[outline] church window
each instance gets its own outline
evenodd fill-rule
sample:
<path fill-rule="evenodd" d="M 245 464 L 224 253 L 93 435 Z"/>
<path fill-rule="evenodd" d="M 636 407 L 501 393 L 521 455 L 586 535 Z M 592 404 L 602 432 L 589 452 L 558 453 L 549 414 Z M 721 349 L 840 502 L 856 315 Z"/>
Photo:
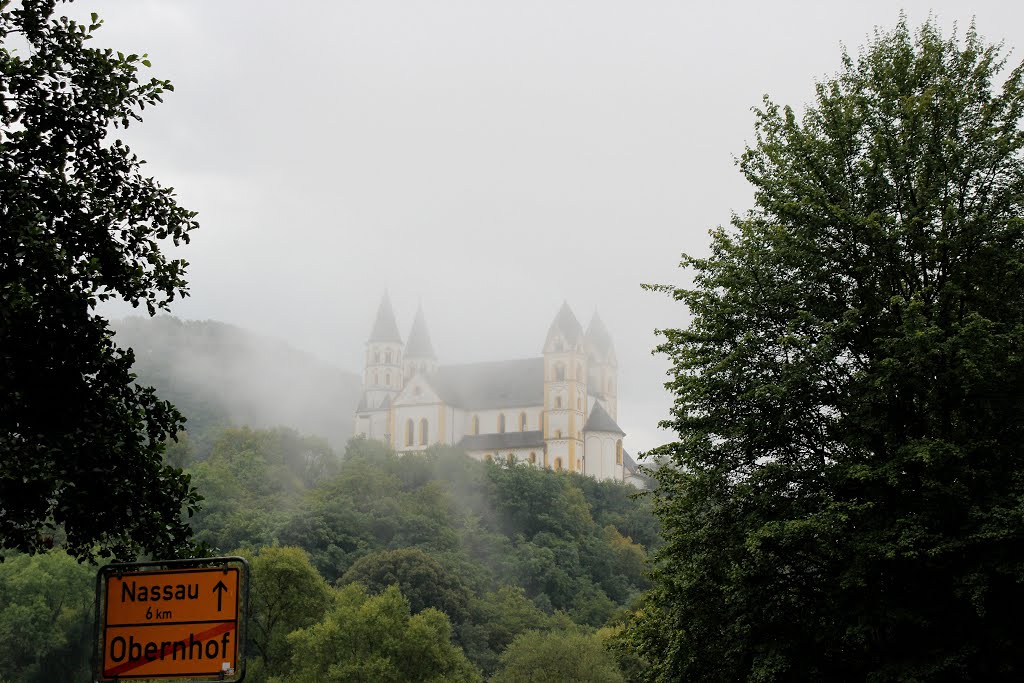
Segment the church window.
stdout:
<path fill-rule="evenodd" d="M 555 381 L 565 381 L 565 376 L 566 370 L 564 364 L 558 363 L 555 367 Z"/>
<path fill-rule="evenodd" d="M 414 442 L 414 425 L 412 419 L 407 419 L 405 427 L 405 446 L 412 446 Z"/>
<path fill-rule="evenodd" d="M 562 460 L 559 456 L 554 459 L 554 467 L 555 471 L 562 471 Z"/>
<path fill-rule="evenodd" d="M 391 363 L 392 361 L 392 353 L 391 351 L 387 351 L 385 357 L 386 363 Z"/>
<path fill-rule="evenodd" d="M 562 397 L 559 395 L 555 397 L 555 408 L 560 410 L 563 406 Z"/>
<path fill-rule="evenodd" d="M 534 465 L 535 465 L 537 461 L 537 457 L 536 452 L 530 452 L 529 457 L 529 462 Z"/>
<path fill-rule="evenodd" d="M 498 433 L 505 433 L 506 429 L 505 417 L 503 413 L 499 413 L 497 423 L 498 429 Z"/>
<path fill-rule="evenodd" d="M 420 444 L 425 446 L 428 442 L 428 438 L 429 436 L 428 432 L 429 428 L 427 419 L 424 418 L 420 420 Z"/>
<path fill-rule="evenodd" d="M 515 455 L 512 453 L 508 453 L 506 457 L 507 464 L 510 466 L 514 466 L 515 464 Z"/>
<path fill-rule="evenodd" d="M 616 443 L 616 465 L 623 465 L 623 450 L 622 441 L 620 438 Z"/>
<path fill-rule="evenodd" d="M 479 435 L 480 431 L 480 423 L 479 416 L 474 415 L 472 419 L 472 435 Z"/>
<path fill-rule="evenodd" d="M 519 431 L 522 432 L 526 431 L 527 423 L 527 417 L 524 411 L 519 416 Z"/>
<path fill-rule="evenodd" d="M 380 353 L 381 352 L 378 351 L 374 352 L 374 362 L 379 364 L 380 362 Z"/>
<path fill-rule="evenodd" d="M 390 373 L 386 373 L 385 378 L 385 384 L 390 387 L 391 385 L 391 375 Z"/>

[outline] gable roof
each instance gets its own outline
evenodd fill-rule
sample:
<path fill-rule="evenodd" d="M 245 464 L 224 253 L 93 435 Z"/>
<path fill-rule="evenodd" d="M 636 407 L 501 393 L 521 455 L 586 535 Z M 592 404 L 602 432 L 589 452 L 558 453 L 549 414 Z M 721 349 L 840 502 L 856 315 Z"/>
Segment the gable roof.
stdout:
<path fill-rule="evenodd" d="M 512 432 L 472 435 L 466 435 L 459 442 L 457 446 L 466 450 L 494 450 L 524 448 L 543 448 L 544 444 L 543 433 L 539 431 L 526 431 L 524 432 Z"/>
<path fill-rule="evenodd" d="M 583 429 L 584 432 L 608 432 L 617 433 L 621 435 L 625 434 L 603 407 L 600 402 L 595 401 L 589 417 Z"/>
<path fill-rule="evenodd" d="M 436 356 L 427 328 L 422 308 L 423 307 L 419 307 L 416 314 L 408 339 L 405 350 L 405 357 L 416 357 L 435 358 Z"/>
<path fill-rule="evenodd" d="M 402 342 L 395 319 L 390 300 L 387 294 L 385 293 L 379 306 L 375 322 L 368 341 L 371 342 Z"/>
<path fill-rule="evenodd" d="M 537 406 L 543 405 L 544 361 L 542 357 L 524 359 L 457 365 L 441 366 L 435 374 L 425 379 L 446 404 L 468 410 Z"/>

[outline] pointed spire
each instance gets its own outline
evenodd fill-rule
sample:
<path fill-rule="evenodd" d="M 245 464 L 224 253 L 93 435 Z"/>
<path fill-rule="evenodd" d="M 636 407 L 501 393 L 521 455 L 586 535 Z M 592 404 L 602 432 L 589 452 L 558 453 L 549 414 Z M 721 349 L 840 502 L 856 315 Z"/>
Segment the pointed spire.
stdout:
<path fill-rule="evenodd" d="M 583 337 L 583 329 L 570 308 L 567 302 L 563 302 L 563 304 L 551 325 L 548 332 L 546 348 L 556 334 L 560 334 L 570 348 L 576 347 Z"/>
<path fill-rule="evenodd" d="M 373 342 L 402 342 L 395 319 L 389 296 L 386 292 L 383 296 L 378 310 L 376 319 L 368 341 Z"/>
<path fill-rule="evenodd" d="M 597 358 L 603 358 L 607 357 L 609 353 L 614 351 L 612 339 L 610 334 L 596 310 L 586 330 L 586 340 Z"/>
<path fill-rule="evenodd" d="M 405 351 L 406 357 L 429 358 L 434 359 L 436 355 L 431 341 L 425 320 L 422 305 L 419 305 L 408 339 Z"/>

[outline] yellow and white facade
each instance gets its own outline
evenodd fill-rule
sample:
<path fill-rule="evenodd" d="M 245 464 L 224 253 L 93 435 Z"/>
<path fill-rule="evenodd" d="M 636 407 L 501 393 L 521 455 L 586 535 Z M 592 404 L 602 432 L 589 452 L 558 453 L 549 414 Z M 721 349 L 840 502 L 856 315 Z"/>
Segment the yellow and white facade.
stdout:
<path fill-rule="evenodd" d="M 418 311 L 406 343 L 400 336 L 388 296 L 383 297 L 366 349 L 362 399 L 355 415 L 355 434 L 384 441 L 400 452 L 419 451 L 438 443 L 460 447 L 473 457 L 508 464 L 527 464 L 555 471 L 576 472 L 602 480 L 620 481 L 643 487 L 645 481 L 632 458 L 623 449 L 623 431 L 617 426 L 617 362 L 609 333 L 596 313 L 585 332 L 567 304 L 563 305 L 549 328 L 540 357 L 460 365 L 439 365 L 430 339 L 422 310 Z"/>

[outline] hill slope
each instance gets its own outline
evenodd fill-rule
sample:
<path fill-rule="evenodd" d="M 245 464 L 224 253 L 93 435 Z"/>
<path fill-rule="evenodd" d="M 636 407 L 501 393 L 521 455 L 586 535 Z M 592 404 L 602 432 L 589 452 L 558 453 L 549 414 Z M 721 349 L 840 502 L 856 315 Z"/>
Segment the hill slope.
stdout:
<path fill-rule="evenodd" d="M 183 321 L 167 315 L 154 318 L 131 317 L 110 322 L 120 346 L 133 348 L 136 358 L 134 369 L 140 383 L 155 387 L 159 396 L 172 402 L 188 419 L 186 426 L 193 440 L 205 441 L 212 432 L 226 425 L 247 425 L 257 428 L 284 425 L 308 434 L 326 438 L 334 448 L 341 448 L 351 435 L 352 419 L 360 394 L 360 378 L 274 339 L 262 337 L 238 327 L 215 321 Z"/>

